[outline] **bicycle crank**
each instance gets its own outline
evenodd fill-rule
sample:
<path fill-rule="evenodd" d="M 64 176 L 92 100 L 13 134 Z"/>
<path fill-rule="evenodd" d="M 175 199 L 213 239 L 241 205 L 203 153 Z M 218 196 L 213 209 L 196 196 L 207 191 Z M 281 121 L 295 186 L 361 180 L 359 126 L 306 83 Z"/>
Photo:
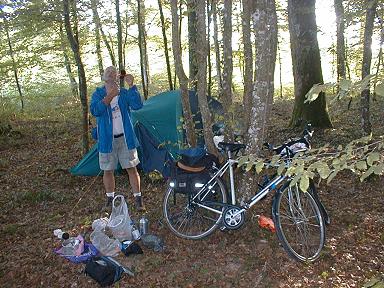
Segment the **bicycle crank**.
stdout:
<path fill-rule="evenodd" d="M 243 212 L 239 212 L 243 209 L 242 208 L 235 206 L 229 206 L 223 211 L 222 216 L 222 220 L 225 227 L 231 230 L 235 230 L 240 228 L 243 224 L 245 220 L 245 213 Z"/>

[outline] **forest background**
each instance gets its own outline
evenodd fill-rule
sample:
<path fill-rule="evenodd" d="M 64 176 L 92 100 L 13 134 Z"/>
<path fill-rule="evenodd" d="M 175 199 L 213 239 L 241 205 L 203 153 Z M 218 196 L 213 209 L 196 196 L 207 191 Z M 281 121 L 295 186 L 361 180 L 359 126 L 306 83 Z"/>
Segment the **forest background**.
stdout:
<path fill-rule="evenodd" d="M 288 172 L 281 169 L 278 173 L 291 173 L 304 189 L 310 178 L 323 179 L 329 184 L 324 193 L 334 190 L 367 190 L 376 201 L 372 208 L 367 198 L 353 193 L 352 197 L 363 197 L 359 207 L 351 205 L 350 209 L 357 218 L 334 212 L 336 227 L 330 228 L 334 235 L 321 266 L 308 268 L 313 273 L 306 281 L 316 288 L 319 282 L 329 286 L 358 285 L 382 274 L 383 246 L 382 217 L 374 217 L 381 213 L 382 176 L 384 172 L 383 135 L 384 69 L 382 48 L 384 39 L 383 25 L 384 5 L 378 0 L 276 1 L 225 0 L 221 1 L 157 1 L 109 0 L 73 1 L 40 0 L 28 1 L 9 0 L 0 2 L 0 175 L 4 193 L 1 203 L 5 210 L 2 220 L 7 245 L 25 237 L 25 226 L 38 220 L 30 215 L 36 207 L 54 209 L 37 222 L 50 228 L 64 222 L 65 212 L 55 212 L 54 207 L 75 204 L 79 195 L 68 196 L 68 191 L 86 187 L 89 180 L 72 178 L 63 172 L 76 163 L 92 144 L 89 138 L 89 124 L 93 122 L 88 110 L 90 95 L 100 83 L 103 69 L 111 64 L 133 74 L 144 99 L 170 89 L 197 89 L 207 147 L 211 152 L 218 153 L 212 145 L 211 118 L 204 95 L 210 95 L 222 102 L 227 112 L 222 119 L 226 124 L 226 138 L 231 141 L 233 129 L 241 133 L 247 145 L 247 156 L 243 160 L 251 160 L 246 171 L 260 166 L 260 146 L 268 138 L 280 142 L 299 133 L 305 123 L 311 122 L 319 133 L 316 146 L 329 156 L 310 157 L 305 163 L 294 163 L 295 169 Z M 293 272 L 297 266 L 289 262 L 284 272 L 268 261 L 268 253 L 260 257 L 265 262 L 240 261 L 219 281 L 237 283 L 258 273 L 262 282 L 283 286 L 285 280 L 301 283 Z M 2 255 L 3 263 L 25 263 L 28 267 L 21 278 L 38 283 L 52 283 L 37 273 L 38 268 L 32 266 L 33 259 L 11 259 Z M 336 273 L 330 262 L 350 254 L 350 264 L 357 257 L 365 268 L 352 272 L 356 277 L 345 274 L 352 267 L 340 264 Z M 196 142 L 186 97 L 182 97 L 188 145 Z M 347 230 L 355 228 L 356 243 L 342 244 L 343 234 L 338 234 L 337 223 Z M 357 242 L 361 243 L 360 252 L 367 249 L 370 260 L 361 259 L 350 251 Z M 245 265 L 256 269 L 238 280 L 232 275 Z M 344 205 L 341 198 L 324 200 L 336 211 Z M 2 282 L 13 278 L 13 269 L 8 267 L 1 270 Z M 253 182 L 241 181 L 243 196 L 251 193 Z M 80 212 L 72 217 L 69 222 L 89 225 Z M 183 283 L 168 274 L 167 283 L 191 284 L 195 278 L 186 278 Z M 154 188 L 153 179 L 146 179 L 145 184 L 161 194 L 161 188 Z M 46 151 L 30 155 L 31 151 L 42 151 L 40 146 L 46 140 L 49 147 Z M 280 275 L 284 281 L 265 276 L 266 271 Z M 164 262 L 156 258 L 159 263 L 151 265 L 156 272 Z M 75 272 L 70 276 L 74 282 L 82 281 Z M 27 242 L 36 247 L 36 239 L 29 237 Z M 15 209 L 20 212 L 15 219 L 9 220 Z M 152 194 L 154 208 L 159 197 Z M 185 244 L 168 236 L 167 240 Z M 53 258 L 46 256 L 41 265 Z M 195 268 L 204 272 L 204 264 Z M 159 233 L 167 233 L 157 227 Z M 51 236 L 43 232 L 45 239 Z M 154 212 L 153 218 L 161 217 Z"/>

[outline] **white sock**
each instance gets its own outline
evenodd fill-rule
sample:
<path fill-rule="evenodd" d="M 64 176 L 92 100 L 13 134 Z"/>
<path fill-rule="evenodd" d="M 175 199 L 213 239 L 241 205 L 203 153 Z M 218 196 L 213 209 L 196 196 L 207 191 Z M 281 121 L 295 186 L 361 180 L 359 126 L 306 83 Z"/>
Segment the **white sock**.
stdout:
<path fill-rule="evenodd" d="M 141 196 L 141 192 L 135 192 L 137 193 L 133 193 L 134 197 L 136 197 Z"/>
<path fill-rule="evenodd" d="M 114 197 L 115 192 L 107 192 L 106 195 L 108 197 Z"/>

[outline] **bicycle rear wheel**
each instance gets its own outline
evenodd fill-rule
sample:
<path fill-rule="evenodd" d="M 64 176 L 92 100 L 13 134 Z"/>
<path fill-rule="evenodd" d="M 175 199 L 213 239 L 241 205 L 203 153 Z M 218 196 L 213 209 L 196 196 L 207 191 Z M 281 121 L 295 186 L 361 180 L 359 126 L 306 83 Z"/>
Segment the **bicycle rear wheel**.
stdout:
<path fill-rule="evenodd" d="M 297 185 L 290 187 L 288 183 L 277 193 L 274 200 L 272 213 L 276 227 L 277 235 L 284 248 L 290 257 L 302 262 L 313 262 L 318 258 L 325 243 L 325 229 L 323 216 L 317 203 L 311 194 L 306 192 L 302 192 Z"/>
<path fill-rule="evenodd" d="M 173 188 L 169 187 L 164 197 L 163 206 L 163 214 L 168 226 L 173 233 L 180 237 L 188 239 L 200 239 L 205 237 L 212 233 L 217 228 L 221 222 L 222 215 L 199 206 L 191 201 L 193 195 L 177 193 Z M 201 194 L 206 196 L 200 201 L 196 198 L 196 202 L 204 205 L 210 208 L 221 211 L 226 208 L 219 204 L 227 203 L 227 197 L 225 187 L 221 179 L 217 178 L 213 187 L 208 188 Z"/>

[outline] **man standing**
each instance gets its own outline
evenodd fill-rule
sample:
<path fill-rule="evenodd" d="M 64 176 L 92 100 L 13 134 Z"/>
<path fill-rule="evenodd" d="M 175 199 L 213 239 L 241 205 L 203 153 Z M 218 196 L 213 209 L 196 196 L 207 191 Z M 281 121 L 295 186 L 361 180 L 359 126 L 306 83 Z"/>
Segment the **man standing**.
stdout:
<path fill-rule="evenodd" d="M 115 191 L 115 186 L 114 171 L 117 167 L 118 161 L 121 167 L 127 171 L 135 200 L 136 209 L 140 211 L 144 210 L 143 202 L 140 187 L 140 177 L 136 168 L 139 163 L 136 147 L 138 147 L 139 143 L 134 132 L 130 116 L 130 109 L 136 110 L 142 108 L 142 100 L 137 88 L 133 83 L 134 79 L 131 74 L 121 75 L 130 89 L 120 88 L 117 82 L 118 73 L 115 67 L 111 66 L 105 69 L 103 77 L 105 84 L 103 87 L 98 87 L 92 96 L 90 108 L 92 115 L 96 117 L 97 127 L 97 132 L 100 168 L 104 171 L 103 180 L 107 197 L 107 201 L 104 208 L 111 206 Z"/>

